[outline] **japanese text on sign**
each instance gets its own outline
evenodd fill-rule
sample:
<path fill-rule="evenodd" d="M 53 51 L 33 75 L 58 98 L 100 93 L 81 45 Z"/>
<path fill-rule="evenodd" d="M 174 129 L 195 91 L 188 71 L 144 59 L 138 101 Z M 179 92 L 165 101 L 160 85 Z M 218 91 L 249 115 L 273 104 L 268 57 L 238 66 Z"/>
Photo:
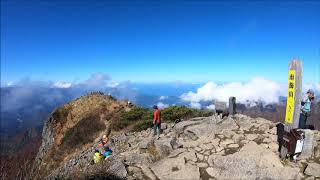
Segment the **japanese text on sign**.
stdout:
<path fill-rule="evenodd" d="M 288 79 L 288 93 L 287 100 L 286 111 L 285 122 L 291 124 L 292 124 L 294 110 L 294 106 L 295 88 L 295 70 L 289 70 Z"/>

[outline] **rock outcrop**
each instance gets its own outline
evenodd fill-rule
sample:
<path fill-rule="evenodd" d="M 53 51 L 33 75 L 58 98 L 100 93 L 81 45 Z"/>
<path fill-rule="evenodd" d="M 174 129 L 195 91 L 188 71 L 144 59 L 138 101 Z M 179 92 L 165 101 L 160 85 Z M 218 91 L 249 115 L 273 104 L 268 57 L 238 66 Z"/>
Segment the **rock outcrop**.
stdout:
<path fill-rule="evenodd" d="M 251 118 L 245 115 L 237 114 L 233 118 L 229 117 L 222 119 L 218 116 L 200 117 L 182 121 L 177 124 L 169 123 L 164 123 L 161 127 L 163 131 L 159 139 L 152 136 L 152 129 L 148 129 L 140 132 L 134 132 L 111 135 L 111 147 L 114 152 L 111 158 L 103 162 L 96 164 L 90 163 L 95 147 L 96 149 L 98 138 L 94 139 L 92 143 L 88 143 L 78 150 L 65 157 L 62 162 L 50 169 L 47 165 L 48 161 L 45 157 L 45 152 L 48 152 L 52 148 L 57 146 L 57 135 L 58 131 L 51 125 L 52 121 L 48 121 L 44 129 L 44 141 L 38 155 L 38 163 L 36 167 L 38 171 L 47 166 L 47 173 L 38 177 L 44 177 L 48 179 L 53 179 L 58 177 L 84 179 L 88 178 L 109 177 L 113 177 L 131 179 L 158 179 L 163 180 L 186 179 L 269 179 L 294 179 L 313 178 L 319 176 L 320 144 L 320 133 L 313 130 L 315 147 L 312 156 L 308 159 L 300 159 L 298 163 L 286 162 L 281 162 L 279 158 L 277 141 L 276 128 L 275 124 L 262 118 Z"/>
<path fill-rule="evenodd" d="M 109 133 L 110 122 L 117 117 L 120 112 L 129 110 L 126 102 L 118 102 L 110 96 L 106 96 L 100 93 L 93 93 L 89 95 L 81 97 L 69 103 L 57 108 L 49 117 L 44 126 L 42 136 L 42 142 L 35 160 L 32 177 L 35 178 L 41 178 L 48 175 L 53 172 L 62 172 L 61 168 L 68 170 L 76 165 L 86 166 L 91 159 L 94 142 L 102 133 Z"/>

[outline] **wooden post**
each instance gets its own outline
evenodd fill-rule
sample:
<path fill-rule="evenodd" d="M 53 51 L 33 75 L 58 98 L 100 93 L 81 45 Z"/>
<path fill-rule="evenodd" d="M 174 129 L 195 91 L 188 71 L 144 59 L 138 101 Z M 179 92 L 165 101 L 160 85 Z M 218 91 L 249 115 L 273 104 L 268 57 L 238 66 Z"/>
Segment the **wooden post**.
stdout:
<path fill-rule="evenodd" d="M 294 84 L 294 105 L 292 118 L 292 122 L 290 123 L 287 122 L 287 119 L 286 121 L 286 125 L 285 130 L 288 132 L 292 129 L 298 128 L 299 124 L 300 113 L 301 105 L 302 86 L 302 62 L 296 59 L 293 60 L 289 62 L 289 72 L 293 70 L 295 71 Z M 288 82 L 288 88 L 290 88 L 290 84 Z M 290 94 L 288 92 L 288 98 Z"/>
<path fill-rule="evenodd" d="M 236 114 L 236 98 L 234 97 L 230 97 L 229 100 L 229 115 L 233 115 Z"/>
<path fill-rule="evenodd" d="M 298 128 L 299 124 L 300 112 L 301 105 L 302 85 L 302 62 L 296 59 L 293 59 L 293 60 L 289 62 L 288 84 L 288 88 L 287 103 L 286 110 L 285 125 L 284 129 L 286 132 L 290 132 L 292 128 L 293 129 Z M 282 145 L 281 146 L 280 158 L 285 158 L 288 152 L 288 149 Z M 282 141 L 286 141 L 288 140 L 284 140 Z"/>

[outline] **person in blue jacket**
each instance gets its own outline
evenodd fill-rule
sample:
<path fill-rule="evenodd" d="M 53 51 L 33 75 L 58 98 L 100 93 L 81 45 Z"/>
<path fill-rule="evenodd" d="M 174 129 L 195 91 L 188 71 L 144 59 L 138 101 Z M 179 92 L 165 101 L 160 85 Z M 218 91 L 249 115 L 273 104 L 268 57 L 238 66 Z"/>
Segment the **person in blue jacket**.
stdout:
<path fill-rule="evenodd" d="M 299 123 L 299 128 L 302 129 L 306 129 L 306 123 L 308 118 L 311 114 L 311 104 L 314 99 L 314 91 L 310 89 L 309 89 L 305 95 L 302 99 L 301 104 L 300 114 Z"/>

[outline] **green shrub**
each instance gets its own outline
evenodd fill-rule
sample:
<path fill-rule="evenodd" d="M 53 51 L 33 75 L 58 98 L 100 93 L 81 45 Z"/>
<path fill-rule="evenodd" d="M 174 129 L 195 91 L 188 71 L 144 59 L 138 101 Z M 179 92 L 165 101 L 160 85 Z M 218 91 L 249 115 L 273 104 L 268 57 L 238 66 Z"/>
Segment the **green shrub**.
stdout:
<path fill-rule="evenodd" d="M 176 120 L 177 119 L 185 118 L 191 116 L 192 114 L 192 109 L 189 108 L 185 106 L 173 106 L 166 108 L 161 111 L 161 115 L 163 120 L 165 121 L 169 121 L 171 122 Z"/>
<path fill-rule="evenodd" d="M 148 128 L 151 127 L 152 122 L 153 118 L 153 111 L 150 109 L 138 107 L 134 107 L 134 108 L 127 112 L 123 112 L 120 114 L 120 118 L 117 120 L 112 122 L 111 127 L 114 130 L 120 130 L 127 127 L 131 125 L 133 125 L 133 131 L 140 131 Z M 208 110 L 201 110 L 189 108 L 185 106 L 172 106 L 161 110 L 161 116 L 163 121 L 169 122 L 173 122 L 177 119 L 186 119 L 201 116 L 209 116 L 213 114 L 213 112 Z"/>
<path fill-rule="evenodd" d="M 152 119 L 152 112 L 150 109 L 138 107 L 135 107 L 130 110 L 131 111 L 126 112 L 122 112 L 120 115 L 120 118 L 117 120 L 112 122 L 111 127 L 114 130 L 120 130 L 127 127 L 127 126 L 136 124 L 139 121 L 151 121 Z"/>
<path fill-rule="evenodd" d="M 173 122 L 174 121 L 177 119 L 186 119 L 196 117 L 201 117 L 199 116 L 205 117 L 213 115 L 213 112 L 208 110 L 201 110 L 197 109 L 189 108 L 185 106 L 173 106 L 166 108 L 161 111 L 162 119 L 165 121 Z"/>
<path fill-rule="evenodd" d="M 144 119 L 146 120 L 142 120 L 138 121 L 134 124 L 133 131 L 141 131 L 149 128 L 152 127 L 152 120 L 150 119 Z"/>
<path fill-rule="evenodd" d="M 123 121 L 135 121 L 139 119 L 141 119 L 149 113 L 150 113 L 150 110 L 146 108 L 136 107 L 134 107 L 134 108 L 127 112 L 124 112 L 124 113 L 120 115 L 120 119 Z"/>

